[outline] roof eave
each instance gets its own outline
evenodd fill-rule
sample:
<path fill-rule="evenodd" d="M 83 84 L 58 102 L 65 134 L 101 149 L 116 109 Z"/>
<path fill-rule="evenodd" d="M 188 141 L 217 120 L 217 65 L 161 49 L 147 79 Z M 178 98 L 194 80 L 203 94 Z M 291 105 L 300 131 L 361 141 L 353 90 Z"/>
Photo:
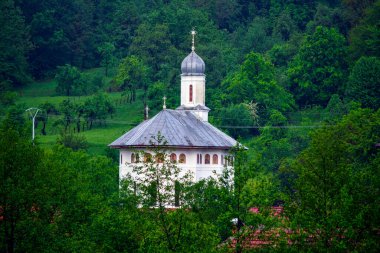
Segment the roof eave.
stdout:
<path fill-rule="evenodd" d="M 223 150 L 229 150 L 233 148 L 235 146 L 192 146 L 174 145 L 163 145 L 160 147 L 168 148 L 168 149 L 172 148 L 173 149 L 204 149 Z M 152 145 L 115 145 L 109 144 L 111 145 L 107 145 L 111 148 L 118 149 L 132 149 L 149 148 L 153 148 L 158 146 Z"/>

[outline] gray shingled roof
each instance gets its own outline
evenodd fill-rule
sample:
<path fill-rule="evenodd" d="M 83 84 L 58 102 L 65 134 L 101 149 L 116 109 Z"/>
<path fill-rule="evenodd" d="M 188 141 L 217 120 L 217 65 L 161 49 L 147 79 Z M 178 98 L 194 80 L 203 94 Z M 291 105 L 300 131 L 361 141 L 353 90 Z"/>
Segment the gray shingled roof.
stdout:
<path fill-rule="evenodd" d="M 165 109 L 152 118 L 141 123 L 110 144 L 109 146 L 114 148 L 133 147 L 144 147 L 151 146 L 152 136 L 157 136 L 159 132 L 164 136 L 168 146 L 172 147 L 193 148 L 205 148 L 228 149 L 236 145 L 236 141 L 209 123 L 200 120 L 189 111 L 181 110 L 175 110 Z"/>

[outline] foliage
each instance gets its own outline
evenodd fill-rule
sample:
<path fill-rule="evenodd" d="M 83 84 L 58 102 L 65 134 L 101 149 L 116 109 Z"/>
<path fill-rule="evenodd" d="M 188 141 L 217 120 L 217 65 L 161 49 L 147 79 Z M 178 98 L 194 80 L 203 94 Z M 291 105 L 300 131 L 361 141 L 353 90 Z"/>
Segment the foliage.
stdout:
<path fill-rule="evenodd" d="M 162 98 L 167 95 L 168 89 L 167 85 L 165 83 L 161 82 L 156 82 L 149 86 L 147 93 L 147 98 L 149 102 L 148 104 L 150 109 L 152 110 L 156 110 L 157 111 L 161 109 L 163 103 Z M 171 103 L 170 102 L 166 104 L 168 105 L 169 109 L 171 105 Z"/>
<path fill-rule="evenodd" d="M 3 82 L 8 82 L 11 87 L 20 87 L 30 83 L 31 79 L 29 74 L 27 56 L 32 47 L 28 33 L 28 27 L 25 22 L 25 20 L 20 9 L 13 0 L 5 0 L 0 2 L 0 24 L 2 31 L 2 35 L 0 39 L 0 77 L 1 87 L 3 87 Z"/>
<path fill-rule="evenodd" d="M 94 121 L 98 121 L 101 125 L 102 121 L 105 125 L 105 120 L 108 116 L 112 117 L 112 115 L 115 111 L 115 107 L 112 104 L 107 96 L 102 93 L 97 93 L 97 94 L 92 97 L 91 97 L 86 100 L 85 101 L 83 105 L 83 116 L 85 119 L 87 123 L 87 129 L 91 129 Z"/>
<path fill-rule="evenodd" d="M 9 81 L 2 81 L 0 84 L 0 104 L 5 107 L 7 107 L 14 104 L 17 98 L 17 93 L 11 91 L 11 86 Z"/>
<path fill-rule="evenodd" d="M 176 49 L 171 45 L 168 34 L 169 32 L 167 25 L 163 24 L 157 24 L 153 26 L 147 23 L 143 23 L 137 28 L 136 35 L 132 42 L 130 49 L 132 54 L 137 55 L 149 66 L 152 68 L 152 74 L 157 76 L 160 72 L 162 64 L 167 64 L 174 61 L 173 60 L 172 56 L 176 56 Z"/>
<path fill-rule="evenodd" d="M 302 152 L 296 159 L 288 164 L 290 171 L 296 174 L 294 185 L 295 189 L 294 196 L 291 203 L 289 213 L 294 212 L 291 216 L 295 223 L 310 233 L 315 239 L 316 247 L 322 247 L 332 251 L 339 250 L 377 251 L 373 248 L 375 239 L 374 229 L 378 226 L 378 182 L 379 174 L 378 166 L 379 154 L 375 146 L 378 141 L 380 132 L 378 128 L 380 111 L 374 112 L 367 110 L 358 110 L 352 112 L 335 126 L 322 128 L 314 133 L 309 147 Z"/>
<path fill-rule="evenodd" d="M 319 26 L 312 35 L 307 36 L 301 46 L 300 50 L 293 60 L 288 71 L 292 92 L 295 96 L 297 103 L 302 106 L 310 104 L 316 104 L 325 105 L 330 97 L 330 94 L 341 93 L 343 88 L 342 84 L 345 79 L 345 70 L 346 66 L 345 59 L 347 50 L 344 37 L 335 30 Z"/>
<path fill-rule="evenodd" d="M 42 135 L 46 135 L 46 126 L 48 122 L 49 116 L 52 114 L 57 114 L 58 112 L 54 105 L 48 102 L 45 102 L 38 107 L 40 110 L 38 115 L 37 113 L 37 122 L 42 122 L 43 126 L 41 130 Z"/>
<path fill-rule="evenodd" d="M 278 84 L 274 78 L 274 68 L 272 64 L 261 55 L 253 52 L 252 52 L 246 56 L 246 59 L 238 71 L 227 77 L 223 84 L 226 88 L 228 92 L 228 96 L 227 99 L 233 103 L 249 102 L 251 101 L 258 103 L 260 115 L 262 119 L 268 119 L 268 114 L 269 110 L 274 109 L 281 111 L 289 111 L 294 105 L 292 97 L 285 89 Z"/>
<path fill-rule="evenodd" d="M 102 58 L 101 65 L 105 67 L 105 75 L 108 76 L 109 71 L 109 67 L 110 67 L 114 64 L 116 59 L 114 56 L 115 46 L 111 43 L 107 42 L 105 43 L 99 47 L 98 46 L 98 51 L 101 55 Z"/>
<path fill-rule="evenodd" d="M 352 58 L 357 59 L 361 56 L 373 56 L 380 57 L 379 53 L 380 49 L 379 46 L 380 42 L 379 39 L 380 31 L 379 27 L 380 23 L 380 18 L 379 14 L 380 8 L 380 1 L 376 0 L 371 7 L 367 6 L 364 17 L 360 20 L 359 24 L 350 31 L 350 50 L 352 54 Z"/>
<path fill-rule="evenodd" d="M 190 172 L 181 171 L 177 164 L 171 161 L 169 155 L 170 151 L 165 149 L 166 142 L 164 136 L 159 135 L 151 139 L 152 147 L 149 151 L 136 153 L 141 162 L 133 166 L 131 175 L 135 184 L 138 202 L 143 208 L 143 212 L 148 212 L 148 215 L 152 217 L 154 221 L 151 225 L 151 232 L 147 234 L 142 243 L 140 249 L 143 251 L 151 251 L 192 252 L 197 251 L 206 252 L 213 251 L 217 241 L 216 240 L 214 229 L 210 223 L 199 222 L 197 215 L 186 210 L 188 206 L 185 199 L 189 187 L 192 183 L 192 176 Z M 177 206 L 174 210 L 167 210 L 167 208 Z"/>
<path fill-rule="evenodd" d="M 123 59 L 122 59 L 119 65 L 116 80 L 120 85 L 120 89 L 124 91 L 125 89 L 128 93 L 128 99 L 130 103 L 136 101 L 136 90 L 141 87 L 144 91 L 144 96 L 143 100 L 144 104 L 146 103 L 145 98 L 146 100 L 146 93 L 148 89 L 149 85 L 148 73 L 149 71 L 148 67 L 143 63 L 141 59 L 135 56 L 129 56 Z"/>
<path fill-rule="evenodd" d="M 1 224 L 0 234 L 3 239 L 0 243 L 0 249 L 4 252 L 14 252 L 16 245 L 21 251 L 34 249 L 33 245 L 38 244 L 41 240 L 34 242 L 22 236 L 33 231 L 28 230 L 28 226 L 33 222 L 33 217 L 37 217 L 36 212 L 37 205 L 42 199 L 39 193 L 43 192 L 43 186 L 39 177 L 40 169 L 40 164 L 42 160 L 42 150 L 37 146 L 33 145 L 31 141 L 26 136 L 24 121 L 14 120 L 17 118 L 22 119 L 20 110 L 14 110 L 8 114 L 5 121 L 1 123 L 0 140 L 0 168 L 1 172 L 0 181 L 1 181 L 0 188 Z"/>
<path fill-rule="evenodd" d="M 67 132 L 62 132 L 60 137 L 57 141 L 57 143 L 69 148 L 70 148 L 75 151 L 82 150 L 87 150 L 88 146 L 88 143 L 86 139 L 83 135 L 76 134 L 71 131 Z"/>
<path fill-rule="evenodd" d="M 363 56 L 355 63 L 349 76 L 349 80 L 347 84 L 346 91 L 347 96 L 355 101 L 360 102 L 364 107 L 368 107 L 374 109 L 378 109 L 380 106 L 380 89 L 379 91 L 380 83 L 379 79 L 380 71 L 380 62 L 379 58 L 375 57 L 365 57 Z"/>
<path fill-rule="evenodd" d="M 82 79 L 80 71 L 75 67 L 68 64 L 67 64 L 63 66 L 59 66 L 57 69 L 57 73 L 55 77 L 55 78 L 57 82 L 57 87 L 56 89 L 59 94 L 63 94 L 67 96 L 73 95 L 74 91 L 75 90 L 80 89 L 81 86 L 83 86 L 83 79 Z"/>
<path fill-rule="evenodd" d="M 246 105 L 241 103 L 237 105 L 232 105 L 226 108 L 221 109 L 219 112 L 219 118 L 214 118 L 215 123 L 227 129 L 229 134 L 234 138 L 243 137 L 247 137 L 254 132 L 250 127 L 255 127 L 255 121 L 252 117 L 249 110 Z M 239 127 L 235 128 L 232 127 Z"/>

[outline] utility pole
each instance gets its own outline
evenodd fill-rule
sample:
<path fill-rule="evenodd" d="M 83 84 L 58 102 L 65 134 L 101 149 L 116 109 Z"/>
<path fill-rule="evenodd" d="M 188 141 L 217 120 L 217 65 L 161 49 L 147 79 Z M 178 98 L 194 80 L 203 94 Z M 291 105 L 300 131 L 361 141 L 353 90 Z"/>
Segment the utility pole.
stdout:
<path fill-rule="evenodd" d="M 40 109 L 36 108 L 30 108 L 25 111 L 29 112 L 30 116 L 32 119 L 32 141 L 34 145 L 35 133 L 35 118 L 37 115 Z"/>

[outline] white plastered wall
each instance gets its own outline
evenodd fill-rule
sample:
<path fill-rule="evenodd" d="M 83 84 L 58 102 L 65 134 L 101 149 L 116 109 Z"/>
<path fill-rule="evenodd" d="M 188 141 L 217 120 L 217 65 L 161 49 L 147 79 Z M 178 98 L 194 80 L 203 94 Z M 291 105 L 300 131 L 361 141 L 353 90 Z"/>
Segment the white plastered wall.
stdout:
<path fill-rule="evenodd" d="M 181 78 L 181 105 L 184 105 L 188 107 L 191 106 L 195 106 L 199 104 L 204 105 L 205 105 L 205 76 L 192 76 L 182 75 Z M 190 102 L 189 89 L 190 85 L 193 85 L 193 97 L 192 102 Z"/>
<path fill-rule="evenodd" d="M 209 177 L 216 178 L 222 174 L 225 165 L 221 163 L 221 156 L 225 157 L 230 155 L 227 150 L 205 149 L 178 149 L 168 153 L 168 154 L 175 153 L 178 161 L 180 154 L 186 154 L 186 163 L 177 163 L 177 165 L 181 170 L 181 175 L 189 171 L 193 174 L 193 179 L 195 182 Z M 131 157 L 132 153 L 136 153 L 136 150 L 120 149 L 119 172 L 119 180 L 124 179 L 129 172 L 133 176 L 133 166 L 138 165 L 135 163 L 131 163 Z M 218 164 L 212 164 L 212 158 L 215 153 L 218 157 Z M 210 154 L 210 164 L 205 164 L 205 158 L 206 154 Z M 202 163 L 200 164 L 197 163 L 197 155 L 202 155 Z"/>

